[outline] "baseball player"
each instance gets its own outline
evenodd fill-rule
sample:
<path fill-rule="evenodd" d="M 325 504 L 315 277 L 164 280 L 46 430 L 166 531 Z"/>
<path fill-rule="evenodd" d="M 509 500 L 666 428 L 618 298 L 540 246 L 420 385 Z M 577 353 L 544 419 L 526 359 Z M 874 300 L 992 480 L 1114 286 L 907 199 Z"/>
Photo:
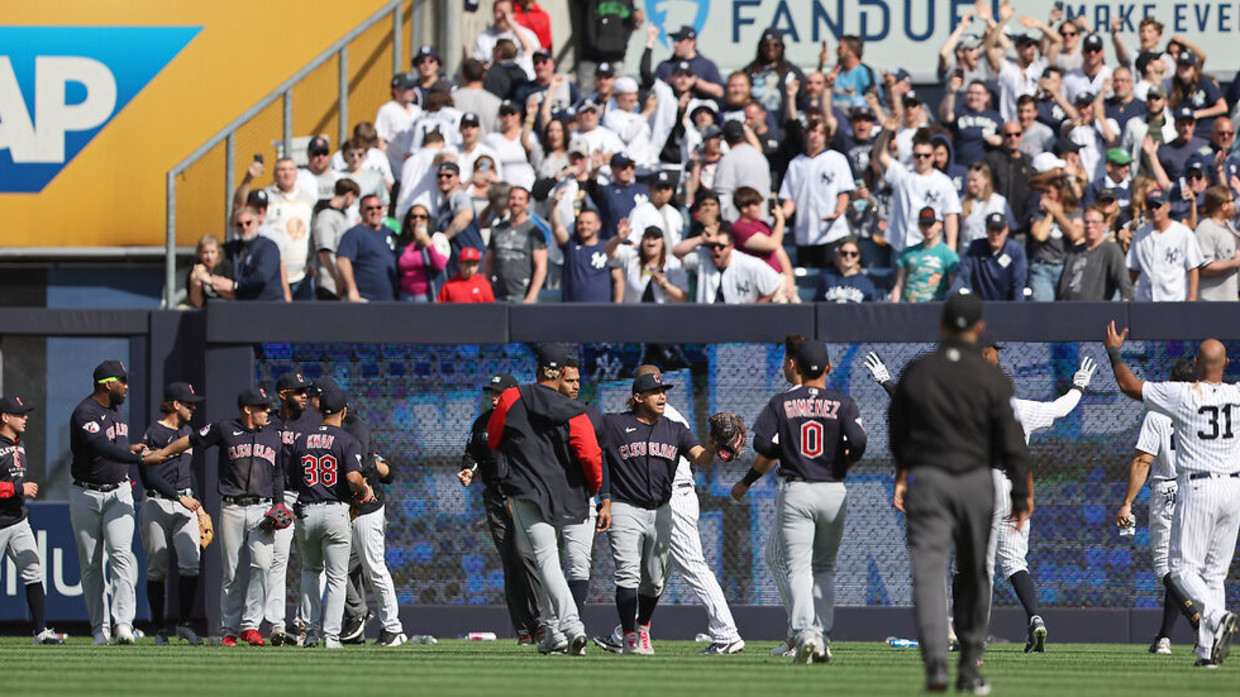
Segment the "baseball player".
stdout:
<path fill-rule="evenodd" d="M 144 445 L 129 445 L 127 421 L 120 409 L 128 392 L 127 373 L 121 361 L 106 360 L 93 371 L 94 390 L 74 410 L 70 418 L 70 445 L 73 457 L 71 471 L 74 486 L 70 495 L 70 516 L 78 551 L 83 594 L 91 624 L 94 645 L 107 645 L 112 635 L 105 599 L 103 556 L 106 550 L 111 573 L 112 616 L 116 618 L 115 639 L 120 644 L 134 643 L 133 619 L 136 609 L 135 585 L 137 578 L 136 563 L 131 549 L 135 521 L 132 489 L 128 477 L 130 464 L 153 465 L 163 462 L 163 457 L 149 453 Z M 197 511 L 198 501 L 181 495 L 155 471 L 149 474 L 149 485 L 171 500 L 176 500 L 189 510 Z"/>
<path fill-rule="evenodd" d="M 1149 510 L 1149 540 L 1155 575 L 1165 587 L 1164 610 L 1160 629 L 1149 649 L 1150 653 L 1168 655 L 1172 653 L 1170 638 L 1177 615 L 1183 611 L 1196 631 L 1200 617 L 1191 600 L 1171 575 L 1169 567 L 1169 546 L 1176 501 L 1175 437 L 1171 418 L 1148 409 L 1142 423 L 1136 446 L 1136 454 L 1130 465 L 1126 497 L 1116 516 L 1116 525 L 1121 528 L 1136 524 L 1131 511 L 1133 503 L 1148 478 L 1150 491 Z M 1180 360 L 1175 363 L 1170 375 L 1170 382 L 1196 382 L 1196 368 L 1192 361 Z"/>
<path fill-rule="evenodd" d="M 796 639 L 792 624 L 792 612 L 788 586 L 786 558 L 779 533 L 779 525 L 773 525 L 768 534 L 765 547 L 765 560 L 785 611 L 787 622 L 786 639 L 769 651 L 771 656 L 793 657 L 796 652 Z M 784 340 L 785 358 L 782 365 L 783 374 L 787 383 L 792 386 L 801 385 L 801 377 L 795 368 L 795 355 L 801 344 L 806 341 L 806 336 L 799 334 L 788 334 Z M 784 486 L 782 478 L 778 486 Z"/>
<path fill-rule="evenodd" d="M 375 495 L 361 473 L 362 456 L 360 443 L 340 427 L 348 406 L 348 397 L 342 390 L 328 388 L 317 397 L 323 424 L 308 432 L 299 434 L 288 449 L 288 460 L 299 471 L 296 536 L 301 559 L 300 615 L 308 622 L 305 647 L 318 647 L 321 639 L 326 649 L 343 649 L 340 639 L 352 532 L 348 501 L 355 500 L 360 504 L 373 503 Z M 325 572 L 326 578 L 326 594 L 319 578 Z"/>
<path fill-rule="evenodd" d="M 34 535 L 29 524 L 24 499 L 37 497 L 39 488 L 37 483 L 25 481 L 26 451 L 21 439 L 33 408 L 18 396 L 0 398 L 0 552 L 13 561 L 25 586 L 26 599 L 34 631 L 34 644 L 64 644 L 61 635 L 47 626 L 45 620 L 46 599 L 41 562 Z"/>
<path fill-rule="evenodd" d="M 505 468 L 500 480 L 509 500 L 520 543 L 532 551 L 547 601 L 543 616 L 546 632 L 538 647 L 541 653 L 567 652 L 577 656 L 585 653 L 587 638 L 560 564 L 557 534 L 564 526 L 581 523 L 588 517 L 588 499 L 602 484 L 602 460 L 594 428 L 582 405 L 558 392 L 556 386 L 568 355 L 561 346 L 547 345 L 538 350 L 537 383 L 506 389 L 495 408 L 487 426 L 488 445 L 499 452 Z"/>
<path fill-rule="evenodd" d="M 1211 338 L 1201 343 L 1196 354 L 1197 383 L 1166 382 L 1156 383 L 1141 381 L 1123 362 L 1121 350 L 1128 332 L 1118 333 L 1113 321 L 1107 327 L 1104 342 L 1118 387 L 1129 397 L 1143 401 L 1148 409 L 1171 417 L 1176 437 L 1177 498 L 1170 539 L 1170 572 L 1200 610 L 1195 667 L 1217 668 L 1225 661 L 1238 626 L 1237 614 L 1226 610 L 1224 582 L 1235 550 L 1240 523 L 1240 438 L 1236 437 L 1235 421 L 1240 420 L 1240 388 L 1222 381 L 1228 361 L 1223 343 Z"/>
<path fill-rule="evenodd" d="M 322 421 L 318 413 L 307 409 L 307 389 L 312 385 L 301 373 L 289 372 L 279 377 L 275 386 L 280 405 L 278 413 L 270 417 L 267 427 L 278 432 L 284 445 L 289 446 L 297 436 L 319 426 Z M 271 565 L 267 586 L 264 616 L 270 626 L 269 641 L 274 646 L 295 644 L 297 640 L 286 632 L 287 598 L 287 573 L 290 550 L 294 535 L 293 526 L 275 531 Z M 299 474 L 294 467 L 288 467 L 285 472 L 284 503 L 289 509 L 294 509 L 298 494 L 296 483 Z M 299 625 L 303 624 L 305 618 L 298 615 Z"/>
<path fill-rule="evenodd" d="M 610 479 L 611 507 L 610 544 L 615 564 L 616 602 L 624 637 L 623 654 L 654 654 L 650 636 L 650 621 L 666 582 L 671 543 L 673 514 L 670 505 L 675 472 L 681 453 L 700 468 L 708 465 L 714 460 L 714 451 L 704 448 L 684 424 L 665 418 L 666 392 L 674 386 L 663 382 L 660 374 L 648 372 L 635 378 L 632 387 L 632 399 L 629 411 L 605 415 L 603 419 L 604 449 Z"/>
<path fill-rule="evenodd" d="M 759 454 L 751 470 L 732 487 L 732 497 L 739 501 L 755 482 L 779 463 L 779 474 L 785 481 L 776 498 L 776 519 L 786 563 L 792 627 L 796 637 L 795 663 L 827 662 L 831 659 L 829 644 L 834 618 L 834 564 L 844 529 L 847 497 L 843 481 L 849 468 L 863 456 L 868 440 L 856 402 L 851 397 L 825 387 L 826 377 L 831 367 L 825 343 L 806 339 L 797 349 L 793 366 L 802 383 L 772 398 L 753 424 L 754 448 Z"/>
<path fill-rule="evenodd" d="M 267 425 L 272 401 L 262 386 L 245 389 L 237 397 L 239 416 L 213 423 L 176 440 L 152 454 L 168 458 L 191 448 L 219 447 L 219 491 L 222 502 L 218 531 L 222 562 L 221 605 L 222 646 L 238 646 L 238 638 L 254 646 L 267 644 L 257 630 L 263 618 L 273 547 L 273 526 L 266 514 L 272 509 L 284 512 L 285 452 L 280 433 Z M 244 546 L 248 554 L 250 567 L 249 585 L 243 589 L 239 578 L 241 553 Z"/>
<path fill-rule="evenodd" d="M 489 407 L 473 422 L 458 477 L 463 486 L 467 487 L 479 476 L 484 485 L 482 496 L 488 528 L 501 561 L 504 577 L 505 598 L 513 628 L 517 635 L 519 645 L 529 645 L 534 643 L 538 627 L 538 595 L 542 590 L 532 556 L 517 550 L 516 533 L 506 497 L 499 485 L 499 470 L 494 452 L 487 445 L 487 424 L 502 392 L 518 384 L 515 378 L 506 374 L 497 374 L 492 376 L 483 390 L 488 395 Z"/>
<path fill-rule="evenodd" d="M 170 547 L 176 550 L 179 577 L 178 586 L 179 609 L 174 634 L 192 645 L 202 645 L 202 640 L 189 624 L 197 592 L 200 563 L 200 527 L 197 517 L 189 513 L 178 500 L 170 499 L 150 485 L 149 468 L 142 468 L 139 473 L 146 493 L 139 521 L 147 565 L 147 591 L 157 645 L 168 645 L 169 635 L 168 626 L 165 621 L 166 589 Z M 203 399 L 188 382 L 175 382 L 166 386 L 160 409 L 162 417 L 149 427 L 143 437 L 143 444 L 157 450 L 182 437 L 188 436 L 192 430 L 189 425 L 198 405 Z M 194 499 L 197 485 L 192 471 L 192 448 L 170 458 L 153 470 L 171 484 L 179 495 Z M 199 506 L 197 514 L 202 515 L 206 512 Z"/>

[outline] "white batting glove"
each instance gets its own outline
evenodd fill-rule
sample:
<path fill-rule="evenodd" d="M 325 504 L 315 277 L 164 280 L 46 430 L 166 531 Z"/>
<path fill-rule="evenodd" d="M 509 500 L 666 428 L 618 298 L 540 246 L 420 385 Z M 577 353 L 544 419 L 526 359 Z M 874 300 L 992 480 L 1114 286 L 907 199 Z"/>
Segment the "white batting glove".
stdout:
<path fill-rule="evenodd" d="M 873 380 L 880 384 L 890 381 L 891 377 L 887 368 L 876 352 L 871 351 L 866 356 L 864 360 L 864 364 L 871 374 Z"/>
<path fill-rule="evenodd" d="M 1078 388 L 1083 391 L 1087 388 L 1097 367 L 1096 362 L 1091 357 L 1087 356 L 1082 359 L 1079 367 L 1073 377 L 1073 386 Z"/>

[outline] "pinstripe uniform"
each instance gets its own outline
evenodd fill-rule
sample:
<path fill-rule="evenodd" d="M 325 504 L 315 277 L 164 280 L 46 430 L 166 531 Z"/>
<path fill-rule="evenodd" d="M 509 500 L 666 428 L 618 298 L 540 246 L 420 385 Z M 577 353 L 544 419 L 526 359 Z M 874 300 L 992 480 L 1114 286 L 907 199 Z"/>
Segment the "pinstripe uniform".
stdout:
<path fill-rule="evenodd" d="M 1201 610 L 1197 651 L 1199 659 L 1210 660 L 1218 629 L 1228 624 L 1234 627 L 1235 617 L 1226 611 L 1224 584 L 1240 531 L 1240 440 L 1235 436 L 1240 427 L 1240 388 L 1224 383 L 1145 382 L 1141 393 L 1146 407 L 1172 418 L 1176 435 L 1177 500 L 1170 536 L 1170 572 Z"/>
<path fill-rule="evenodd" d="M 1149 512 L 1149 542 L 1155 576 L 1160 582 L 1169 572 L 1169 553 L 1170 535 L 1177 498 L 1174 427 L 1170 418 L 1160 413 L 1150 411 L 1145 414 L 1136 445 L 1136 450 L 1151 455 L 1154 459 L 1148 477 L 1150 491 Z"/>

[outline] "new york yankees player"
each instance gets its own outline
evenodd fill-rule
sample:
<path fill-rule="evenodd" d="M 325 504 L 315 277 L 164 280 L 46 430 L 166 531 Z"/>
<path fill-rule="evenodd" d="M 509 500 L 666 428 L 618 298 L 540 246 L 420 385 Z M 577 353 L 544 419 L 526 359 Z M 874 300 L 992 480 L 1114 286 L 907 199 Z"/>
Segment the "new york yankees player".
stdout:
<path fill-rule="evenodd" d="M 146 492 L 139 521 L 147 566 L 147 593 L 157 645 L 168 645 L 169 627 L 165 622 L 166 594 L 170 549 L 175 549 L 178 567 L 178 609 L 174 631 L 175 635 L 193 645 L 202 645 L 202 640 L 189 624 L 197 592 L 200 563 L 199 528 L 197 517 L 175 500 L 166 497 L 150 485 L 149 468 L 142 468 L 139 473 Z M 149 447 L 157 450 L 182 437 L 188 436 L 192 430 L 189 425 L 198 404 L 204 400 L 188 382 L 174 382 L 165 387 L 163 401 L 160 405 L 161 417 L 147 429 L 142 441 Z M 197 487 L 192 468 L 192 450 L 187 450 L 163 462 L 155 470 L 176 489 L 178 495 L 195 499 Z"/>
<path fill-rule="evenodd" d="M 264 616 L 270 626 L 269 641 L 274 646 L 295 644 L 297 640 L 286 632 L 287 598 L 287 574 L 290 550 L 295 535 L 294 526 L 274 531 L 272 558 L 266 593 Z M 278 413 L 270 416 L 267 427 L 279 433 L 283 445 L 290 446 L 297 436 L 319 426 L 322 419 L 317 412 L 307 409 L 307 391 L 311 384 L 301 373 L 289 372 L 279 377 L 275 386 L 280 405 Z M 301 473 L 290 466 L 285 473 L 284 503 L 291 509 L 296 505 L 298 494 L 297 481 Z M 298 613 L 298 625 L 304 625 L 305 618 Z M 303 636 L 299 630 L 298 639 Z"/>
<path fill-rule="evenodd" d="M 824 385 L 831 367 L 826 346 L 818 340 L 805 340 L 796 350 L 794 368 L 802 383 L 772 398 L 753 424 L 754 448 L 759 455 L 750 471 L 732 487 L 732 497 L 739 501 L 755 482 L 779 463 L 779 475 L 785 481 L 776 498 L 776 520 L 786 561 L 792 627 L 796 642 L 795 663 L 829 662 L 831 655 L 829 645 L 834 617 L 834 565 L 844 530 L 847 496 L 843 481 L 849 468 L 864 455 L 868 439 L 855 400 Z"/>
<path fill-rule="evenodd" d="M 0 557 L 6 556 L 13 561 L 23 583 L 34 632 L 34 644 L 64 644 L 61 635 L 46 626 L 46 599 L 41 562 L 35 538 L 29 523 L 24 499 L 37 497 L 39 488 L 37 483 L 26 480 L 26 450 L 21 438 L 25 431 L 33 406 L 16 396 L 0 397 Z"/>
<path fill-rule="evenodd" d="M 264 515 L 274 502 L 283 502 L 285 454 L 280 432 L 267 427 L 271 400 L 263 387 L 243 390 L 237 397 L 238 417 L 213 423 L 178 439 L 151 455 L 168 458 L 189 449 L 219 446 L 219 491 L 222 501 L 218 533 L 222 561 L 221 586 L 221 624 L 222 646 L 237 646 L 238 638 L 254 646 L 267 644 L 257 630 L 262 621 L 273 548 L 273 533 L 264 523 Z M 250 571 L 248 588 L 241 587 L 239 565 L 243 545 L 248 552 Z"/>
<path fill-rule="evenodd" d="M 1124 364 L 1121 351 L 1129 330 L 1118 332 L 1113 321 L 1107 326 L 1104 342 L 1118 387 L 1129 397 L 1143 401 L 1147 408 L 1171 418 L 1176 436 L 1177 499 L 1170 540 L 1170 572 L 1201 611 L 1195 666 L 1215 669 L 1225 661 L 1238 626 L 1237 614 L 1226 610 L 1224 582 L 1233 556 L 1240 527 L 1240 444 L 1233 421 L 1240 418 L 1240 388 L 1222 381 L 1228 361 L 1223 343 L 1211 338 L 1201 343 L 1196 354 L 1197 383 L 1143 382 Z"/>
<path fill-rule="evenodd" d="M 673 514 L 669 505 L 676 468 L 681 454 L 701 468 L 714 460 L 714 452 L 700 445 L 693 434 L 684 424 L 665 418 L 666 392 L 674 386 L 663 382 L 659 373 L 646 373 L 634 378 L 629 411 L 604 415 L 604 449 L 610 482 L 612 520 L 609 540 L 615 563 L 616 602 L 624 638 L 623 653 L 651 655 L 654 651 L 650 637 L 650 621 L 665 586 L 670 553 Z"/>
<path fill-rule="evenodd" d="M 1154 411 L 1146 410 L 1136 445 L 1136 454 L 1130 465 L 1126 496 L 1116 515 L 1116 526 L 1122 528 L 1135 524 L 1132 513 L 1132 505 L 1148 478 L 1150 491 L 1149 504 L 1149 541 L 1155 575 L 1165 588 L 1164 607 L 1161 627 L 1149 649 L 1150 653 L 1168 655 L 1172 653 L 1170 637 L 1178 614 L 1184 613 L 1196 631 L 1200 617 L 1188 596 L 1171 575 L 1169 565 L 1169 545 L 1177 494 L 1174 428 L 1170 418 Z M 1196 367 L 1191 360 L 1178 360 L 1171 371 L 1170 382 L 1196 382 Z"/>

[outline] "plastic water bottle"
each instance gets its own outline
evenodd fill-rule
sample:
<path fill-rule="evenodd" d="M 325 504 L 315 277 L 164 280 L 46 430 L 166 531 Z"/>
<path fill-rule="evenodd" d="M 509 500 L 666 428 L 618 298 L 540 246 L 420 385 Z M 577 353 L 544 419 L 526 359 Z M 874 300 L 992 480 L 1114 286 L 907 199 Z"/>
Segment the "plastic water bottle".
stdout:
<path fill-rule="evenodd" d="M 497 640 L 497 635 L 493 632 L 470 632 L 462 637 L 470 641 L 493 641 Z"/>
<path fill-rule="evenodd" d="M 1135 536 L 1136 524 L 1135 517 L 1129 516 L 1127 519 L 1127 523 L 1119 528 L 1119 535 L 1122 537 L 1128 537 Z"/>
<path fill-rule="evenodd" d="M 896 648 L 915 648 L 919 647 L 919 641 L 915 639 L 909 639 L 893 637 L 888 637 L 885 642 L 890 646 Z"/>
<path fill-rule="evenodd" d="M 408 637 L 408 643 L 415 644 L 434 645 L 438 643 L 437 639 L 431 635 L 412 635 Z"/>

